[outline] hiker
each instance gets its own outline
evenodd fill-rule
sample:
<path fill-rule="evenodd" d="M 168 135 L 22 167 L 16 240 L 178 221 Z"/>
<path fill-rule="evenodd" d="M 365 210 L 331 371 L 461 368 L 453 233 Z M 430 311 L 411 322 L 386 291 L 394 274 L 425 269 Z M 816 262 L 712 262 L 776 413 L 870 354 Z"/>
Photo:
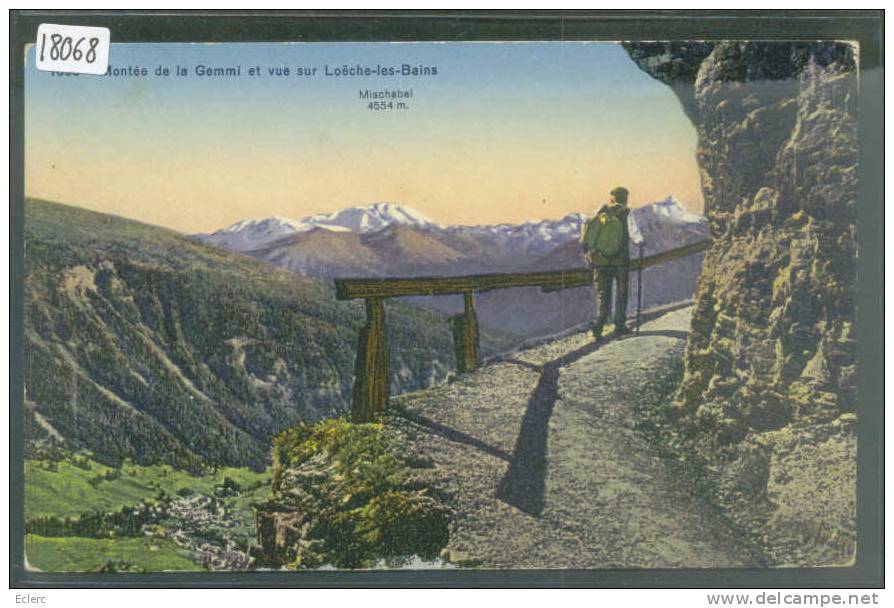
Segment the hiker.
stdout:
<path fill-rule="evenodd" d="M 623 187 L 617 187 L 610 192 L 611 201 L 601 207 L 593 218 L 583 226 L 580 241 L 589 264 L 592 269 L 597 303 L 597 315 L 592 327 L 594 338 L 599 342 L 602 338 L 602 332 L 611 308 L 613 282 L 616 283 L 615 311 L 614 316 L 615 336 L 619 337 L 629 332 L 626 326 L 626 315 L 628 298 L 629 264 L 630 260 L 629 251 L 630 231 L 628 224 L 630 210 L 627 205 L 629 191 Z"/>

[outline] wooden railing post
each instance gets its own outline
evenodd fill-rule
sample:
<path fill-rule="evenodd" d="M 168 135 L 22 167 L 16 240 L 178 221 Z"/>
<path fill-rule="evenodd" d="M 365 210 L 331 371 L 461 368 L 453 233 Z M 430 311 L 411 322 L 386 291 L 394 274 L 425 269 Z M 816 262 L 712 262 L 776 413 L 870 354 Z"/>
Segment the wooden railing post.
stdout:
<path fill-rule="evenodd" d="M 453 326 L 454 346 L 458 373 L 466 373 L 472 371 L 478 367 L 478 355 L 480 338 L 477 317 L 474 304 L 474 292 L 465 292 L 464 297 L 464 314 L 453 317 Z"/>
<path fill-rule="evenodd" d="M 386 340 L 384 302 L 382 298 L 368 298 L 364 301 L 366 305 L 367 323 L 361 330 L 355 367 L 352 416 L 355 421 L 366 422 L 373 420 L 377 414 L 384 410 L 388 401 L 390 389 L 389 366 L 389 354 Z"/>

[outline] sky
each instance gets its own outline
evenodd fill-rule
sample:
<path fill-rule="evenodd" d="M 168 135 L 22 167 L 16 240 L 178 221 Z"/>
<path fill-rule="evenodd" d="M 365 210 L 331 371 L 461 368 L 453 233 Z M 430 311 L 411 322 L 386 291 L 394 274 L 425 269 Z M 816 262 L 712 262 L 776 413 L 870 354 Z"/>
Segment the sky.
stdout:
<path fill-rule="evenodd" d="M 111 69 L 147 68 L 149 76 L 60 76 L 34 69 L 33 47 L 27 52 L 25 88 L 25 194 L 119 215 L 191 233 L 212 231 L 243 219 L 275 216 L 295 218 L 384 201 L 410 206 L 441 222 L 457 224 L 499 223 L 551 218 L 598 207 L 616 185 L 628 187 L 633 207 L 674 195 L 690 209 L 701 212 L 703 205 L 695 156 L 696 133 L 670 89 L 641 72 L 617 43 L 545 42 L 539 43 L 343 43 L 113 44 L 110 53 Z M 418 75 L 326 76 L 345 65 L 375 68 L 404 65 L 434 67 L 438 74 Z M 371 110 L 359 94 L 363 90 L 413 90 L 403 109 Z M 197 75 L 197 66 L 242 68 L 239 77 L 218 77 Z M 269 76 L 268 68 L 290 67 L 289 76 Z M 297 67 L 318 68 L 315 76 L 296 76 Z M 159 65 L 169 68 L 169 76 L 154 74 Z M 186 76 L 176 76 L 176 65 L 184 68 Z M 248 74 L 251 67 L 260 67 L 260 75 Z"/>

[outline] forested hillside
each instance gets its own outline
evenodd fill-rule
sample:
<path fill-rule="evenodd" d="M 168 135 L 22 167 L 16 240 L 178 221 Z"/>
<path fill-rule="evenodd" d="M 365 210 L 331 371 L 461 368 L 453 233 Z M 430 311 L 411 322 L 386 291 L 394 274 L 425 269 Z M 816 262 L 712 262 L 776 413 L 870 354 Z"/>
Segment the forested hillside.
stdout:
<path fill-rule="evenodd" d="M 99 459 L 113 463 L 129 457 L 142 464 L 163 462 L 190 469 L 222 465 L 262 467 L 268 458 L 270 435 L 298 421 L 318 419 L 345 411 L 349 404 L 358 331 L 363 322 L 362 304 L 336 302 L 330 288 L 318 280 L 299 277 L 250 258 L 206 246 L 168 230 L 60 204 L 31 200 L 26 203 L 25 244 L 25 368 L 27 438 L 62 441 L 71 449 L 91 449 Z M 442 317 L 399 303 L 388 304 L 394 392 L 425 387 L 444 379 L 454 364 L 448 325 Z M 486 351 L 494 344 L 485 338 Z"/>

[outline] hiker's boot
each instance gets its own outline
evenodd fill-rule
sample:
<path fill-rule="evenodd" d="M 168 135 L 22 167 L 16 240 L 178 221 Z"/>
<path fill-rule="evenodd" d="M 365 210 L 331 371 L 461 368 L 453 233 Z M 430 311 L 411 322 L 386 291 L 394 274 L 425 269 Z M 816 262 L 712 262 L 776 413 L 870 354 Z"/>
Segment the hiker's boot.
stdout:
<path fill-rule="evenodd" d="M 590 329 L 594 338 L 597 343 L 604 341 L 603 334 L 603 326 L 594 326 Z"/>

